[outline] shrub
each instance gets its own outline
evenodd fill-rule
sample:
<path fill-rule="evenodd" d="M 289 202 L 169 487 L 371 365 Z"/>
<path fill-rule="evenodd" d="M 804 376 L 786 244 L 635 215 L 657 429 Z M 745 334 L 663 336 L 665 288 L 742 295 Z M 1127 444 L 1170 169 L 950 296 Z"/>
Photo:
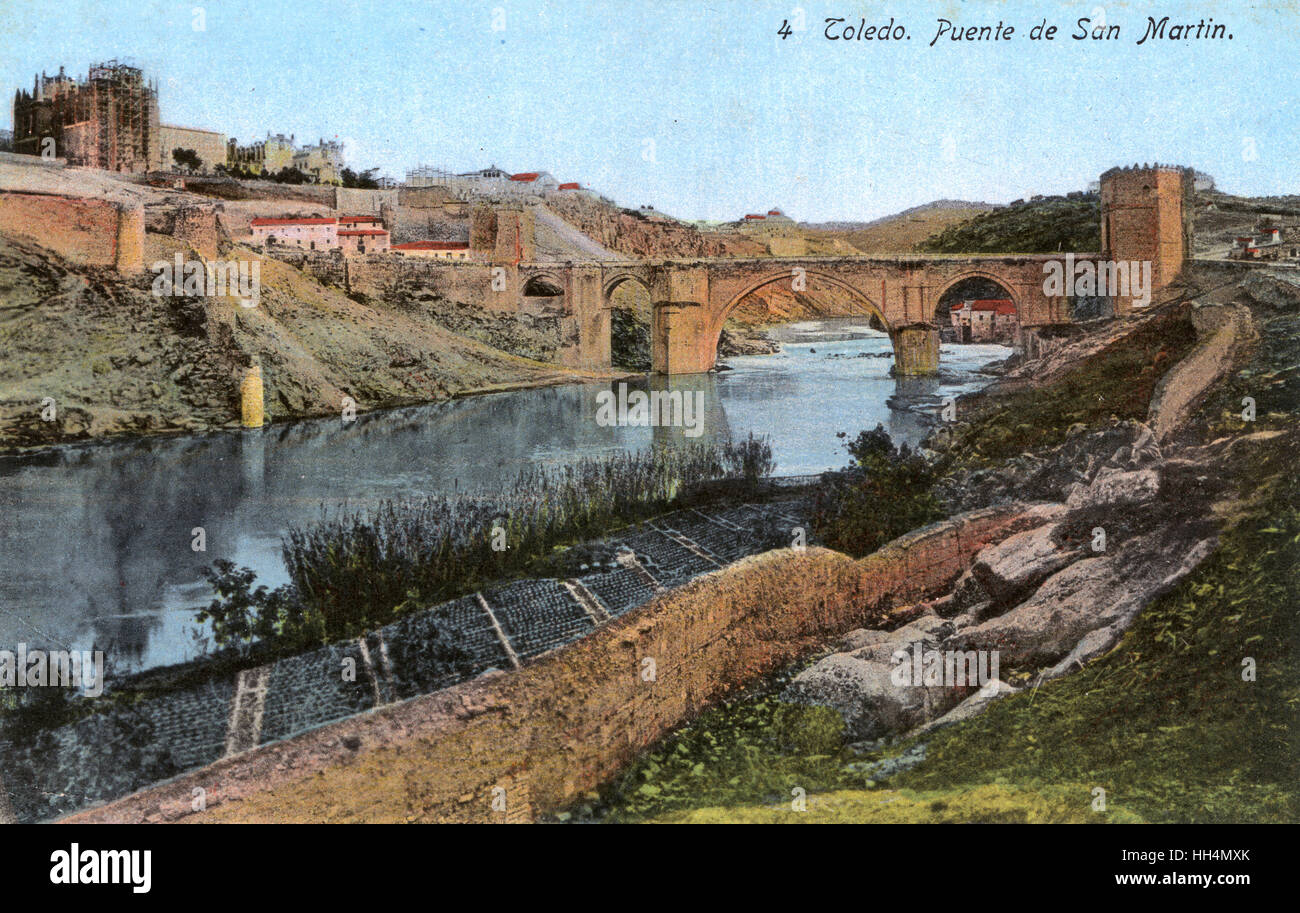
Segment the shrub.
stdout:
<path fill-rule="evenodd" d="M 938 499 L 931 490 L 936 478 L 936 472 L 922 456 L 912 453 L 906 445 L 898 449 L 880 424 L 874 430 L 862 432 L 857 439 L 845 445 L 853 460 L 843 472 L 826 474 L 814 500 L 812 524 L 815 533 L 827 547 L 858 557 L 868 554 L 894 538 L 941 518 L 944 514 Z"/>

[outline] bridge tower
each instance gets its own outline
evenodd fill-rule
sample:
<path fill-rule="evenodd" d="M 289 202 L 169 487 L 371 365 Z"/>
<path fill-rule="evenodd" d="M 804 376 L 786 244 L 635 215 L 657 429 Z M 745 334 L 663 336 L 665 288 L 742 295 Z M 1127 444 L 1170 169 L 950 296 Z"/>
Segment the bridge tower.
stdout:
<path fill-rule="evenodd" d="M 1155 164 L 1111 169 L 1100 175 L 1102 253 L 1107 261 L 1151 261 L 1152 295 L 1175 280 L 1190 254 L 1192 243 L 1192 172 L 1185 167 Z M 1116 315 L 1132 313 L 1132 296 L 1115 296 L 1114 301 Z"/>

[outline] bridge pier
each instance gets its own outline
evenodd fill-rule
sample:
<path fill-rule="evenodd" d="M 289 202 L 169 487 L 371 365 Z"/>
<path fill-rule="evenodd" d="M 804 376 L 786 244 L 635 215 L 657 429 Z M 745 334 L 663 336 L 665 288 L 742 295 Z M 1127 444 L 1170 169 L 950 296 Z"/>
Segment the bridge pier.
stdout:
<path fill-rule="evenodd" d="M 937 329 L 926 324 L 899 327 L 890 332 L 895 356 L 894 373 L 898 376 L 910 376 L 933 375 L 938 373 L 939 357 L 939 334 Z"/>

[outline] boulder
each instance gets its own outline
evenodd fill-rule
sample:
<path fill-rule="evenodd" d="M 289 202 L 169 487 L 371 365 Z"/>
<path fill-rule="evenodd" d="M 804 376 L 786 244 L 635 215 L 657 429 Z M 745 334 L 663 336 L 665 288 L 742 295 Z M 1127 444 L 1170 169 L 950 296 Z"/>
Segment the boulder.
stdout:
<path fill-rule="evenodd" d="M 1011 605 L 1028 595 L 1042 581 L 1079 558 L 1081 554 L 1075 549 L 1062 547 L 1056 542 L 1059 525 L 1052 523 L 1014 535 L 981 551 L 976 557 L 970 573 L 996 607 Z M 962 607 L 972 607 L 968 601 Z"/>
<path fill-rule="evenodd" d="M 1066 507 L 1073 511 L 1085 508 L 1134 505 L 1154 500 L 1160 491 L 1160 474 L 1157 469 L 1151 468 L 1127 471 L 1112 467 L 1102 467 L 1089 485 L 1076 484 L 1072 487 L 1066 501 Z"/>
<path fill-rule="evenodd" d="M 796 677 L 781 694 L 781 699 L 791 703 L 828 707 L 838 712 L 846 723 L 846 736 L 854 740 L 876 739 L 910 729 L 953 706 L 963 694 L 956 689 L 895 684 L 892 678 L 895 664 L 862 659 L 850 654 L 835 654 L 820 661 Z"/>
<path fill-rule="evenodd" d="M 1059 662 L 1090 632 L 1113 625 L 1121 632 L 1148 602 L 1165 592 L 1203 560 L 1213 550 L 1213 539 L 1197 541 L 1178 538 L 1166 542 L 1163 533 L 1131 540 L 1113 555 L 1081 559 L 1046 579 L 1029 599 L 1002 615 L 956 632 L 943 649 L 973 649 L 998 650 L 1002 669 L 1031 670 Z"/>

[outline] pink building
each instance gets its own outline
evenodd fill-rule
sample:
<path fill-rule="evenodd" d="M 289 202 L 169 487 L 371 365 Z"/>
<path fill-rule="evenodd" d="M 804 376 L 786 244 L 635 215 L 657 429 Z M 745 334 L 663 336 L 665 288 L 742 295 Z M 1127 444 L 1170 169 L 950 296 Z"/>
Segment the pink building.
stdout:
<path fill-rule="evenodd" d="M 1006 341 L 1014 340 L 1019 330 L 1018 317 L 1014 303 L 1009 299 L 978 299 L 962 301 L 951 306 L 950 319 L 959 339 L 963 342 Z"/>
<path fill-rule="evenodd" d="M 341 250 L 346 254 L 362 254 L 389 250 L 391 237 L 378 216 L 346 216 L 341 217 L 286 218 L 253 218 L 250 225 L 254 241 L 272 248 L 288 248 L 313 251 L 326 251 Z"/>
<path fill-rule="evenodd" d="M 380 228 L 340 228 L 337 233 L 340 247 L 345 254 L 362 254 L 386 251 L 390 249 L 390 236 L 387 230 Z"/>

